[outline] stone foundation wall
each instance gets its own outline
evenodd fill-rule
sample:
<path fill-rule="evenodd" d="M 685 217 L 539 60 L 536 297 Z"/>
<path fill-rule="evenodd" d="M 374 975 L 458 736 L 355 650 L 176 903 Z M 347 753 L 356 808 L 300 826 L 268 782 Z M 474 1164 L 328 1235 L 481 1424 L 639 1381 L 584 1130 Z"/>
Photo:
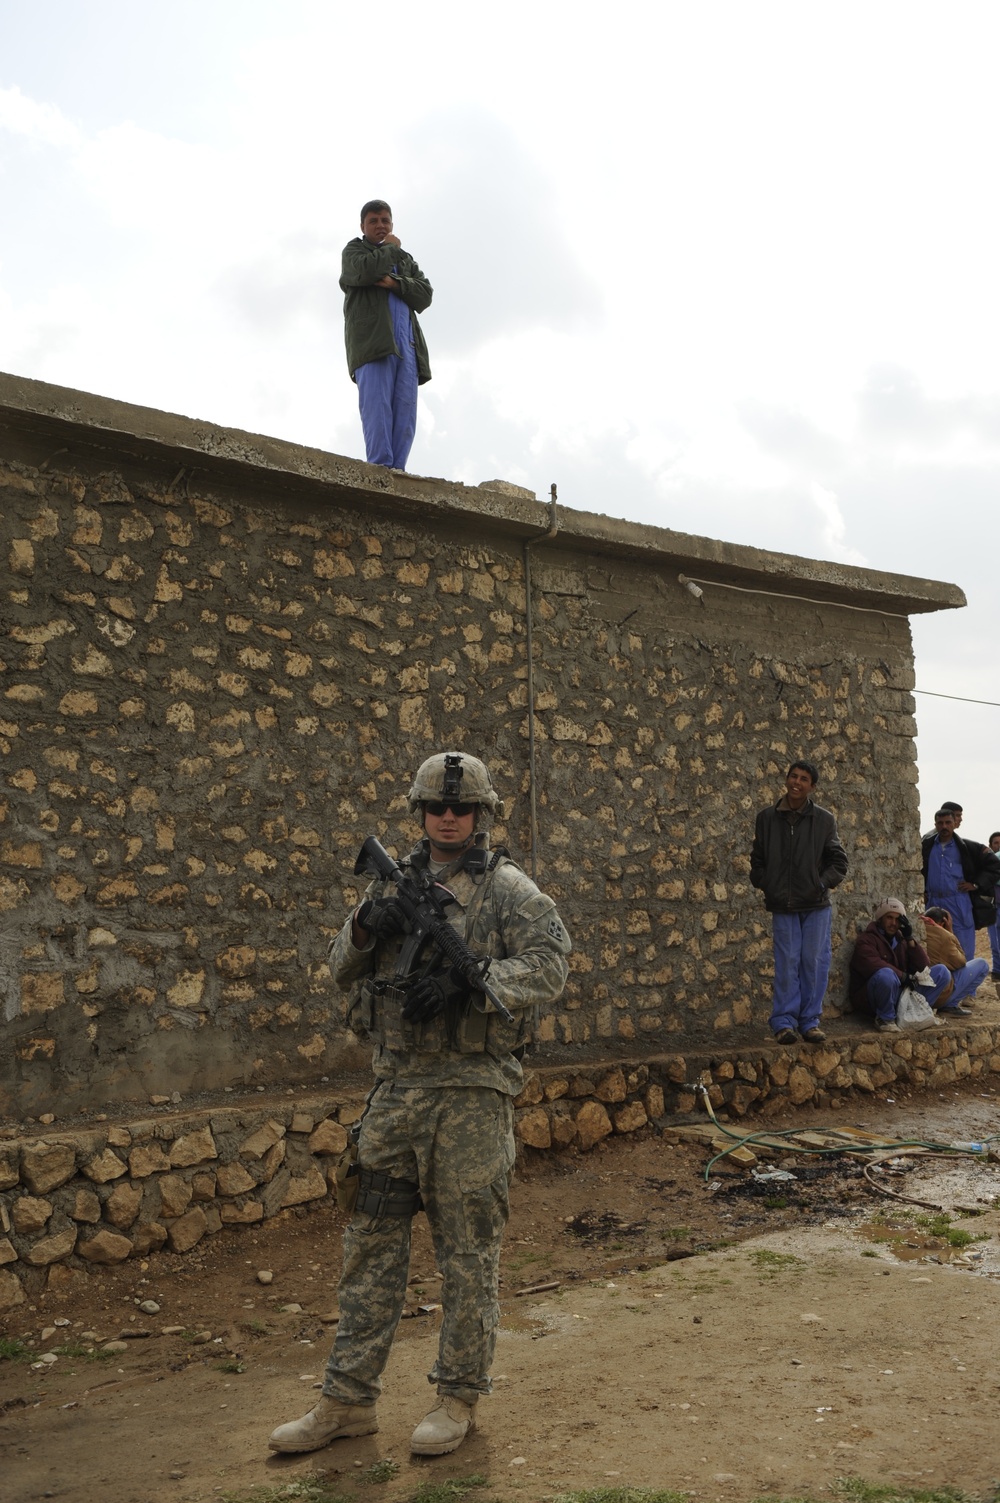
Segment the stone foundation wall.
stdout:
<path fill-rule="evenodd" d="M 328 1096 L 282 1107 L 220 1107 L 194 1113 L 157 1112 L 143 1120 L 21 1137 L 11 1129 L 0 1140 L 0 1310 L 12 1307 L 48 1283 L 59 1284 L 60 1270 L 117 1263 L 164 1248 L 181 1255 L 224 1227 L 254 1225 L 288 1207 L 323 1198 L 332 1189 L 335 1164 L 347 1142 L 349 1125 L 361 1115 L 363 1102 L 332 1101 Z"/>
<path fill-rule="evenodd" d="M 0 917 L 0 1112 L 19 1117 L 219 1087 L 313 1083 L 364 1060 L 342 1023 L 325 962 L 326 945 L 359 893 L 352 863 L 369 833 L 400 853 L 417 833 L 404 808 L 409 779 L 426 754 L 452 743 L 486 758 L 509 805 L 497 835 L 525 859 L 530 845 L 524 536 L 539 533 L 543 507 L 484 491 L 476 516 L 461 486 L 388 495 L 395 478 L 361 465 L 366 488 L 293 480 L 229 461 L 234 435 L 202 437 L 209 458 L 75 424 L 0 422 Z M 605 547 L 606 520 L 564 512 L 561 534 L 532 555 L 540 883 L 555 897 L 575 943 L 568 989 L 538 1031 L 552 1058 L 598 1041 L 630 1054 L 758 1038 L 770 1009 L 770 924 L 747 880 L 754 811 L 779 794 L 787 761 L 805 752 L 821 766 L 821 799 L 837 812 L 852 871 L 837 895 L 830 1015 L 844 998 L 844 962 L 858 922 L 887 888 L 913 902 L 919 886 L 911 643 L 891 576 L 874 576 L 887 610 L 846 608 L 861 590 L 851 571 L 791 561 L 731 548 L 726 578 L 752 573 L 752 588 L 685 589 L 665 538 L 712 556 L 724 546 L 616 523 L 622 539 Z M 799 599 L 808 572 L 827 572 L 812 599 Z M 303 472 L 332 458 L 301 455 Z"/>
<path fill-rule="evenodd" d="M 364 1103 L 320 1097 L 282 1106 L 219 1108 L 180 1114 L 168 1111 L 124 1124 L 19 1137 L 12 1128 L 0 1140 L 0 1311 L 14 1307 L 48 1284 L 56 1288 L 66 1269 L 113 1264 L 165 1248 L 183 1254 L 223 1228 L 258 1224 L 283 1209 L 324 1198 L 333 1190 L 335 1164 Z M 520 1149 L 585 1152 L 613 1134 L 627 1135 L 701 1110 L 695 1086 L 704 1086 L 714 1109 L 732 1118 L 772 1114 L 793 1105 L 828 1105 L 901 1082 L 936 1089 L 967 1079 L 1000 1073 L 1000 1025 L 932 1029 L 916 1035 L 848 1036 L 820 1046 L 770 1047 L 729 1056 L 674 1054 L 593 1065 L 586 1071 L 532 1070 L 516 1103 L 515 1132 Z"/>

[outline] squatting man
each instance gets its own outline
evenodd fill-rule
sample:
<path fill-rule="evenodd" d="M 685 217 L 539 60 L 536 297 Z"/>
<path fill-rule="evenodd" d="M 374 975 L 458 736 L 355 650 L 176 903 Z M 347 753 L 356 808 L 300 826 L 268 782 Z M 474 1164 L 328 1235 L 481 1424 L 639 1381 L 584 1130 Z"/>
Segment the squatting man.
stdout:
<path fill-rule="evenodd" d="M 438 1398 L 412 1434 L 411 1450 L 420 1455 L 440 1455 L 455 1450 L 474 1427 L 477 1401 L 488 1392 L 499 1314 L 499 1250 L 508 1211 L 508 1179 L 514 1163 L 513 1100 L 522 1088 L 521 1056 L 532 1010 L 555 1002 L 565 986 L 571 942 L 551 898 L 542 893 L 502 847 L 490 851 L 485 826 L 502 807 L 485 764 L 473 756 L 451 751 L 433 756 L 420 767 L 409 793 L 409 812 L 419 815 L 424 834 L 401 868 L 444 884 L 453 896 L 443 914 L 475 955 L 490 957 L 488 986 L 513 1017 L 510 1022 L 429 944 L 416 955 L 414 969 L 401 977 L 397 969 L 410 924 L 393 881 L 375 881 L 330 946 L 330 969 L 337 985 L 348 993 L 347 1023 L 374 1043 L 374 1086 L 362 1119 L 357 1147 L 357 1200 L 345 1233 L 337 1336 L 325 1373 L 322 1398 L 306 1416 L 277 1427 L 268 1443 L 277 1452 L 307 1452 L 336 1439 L 374 1433 L 381 1377 L 405 1300 L 413 1214 L 426 1211 L 441 1274 L 443 1315 L 437 1359 L 429 1376 Z"/>

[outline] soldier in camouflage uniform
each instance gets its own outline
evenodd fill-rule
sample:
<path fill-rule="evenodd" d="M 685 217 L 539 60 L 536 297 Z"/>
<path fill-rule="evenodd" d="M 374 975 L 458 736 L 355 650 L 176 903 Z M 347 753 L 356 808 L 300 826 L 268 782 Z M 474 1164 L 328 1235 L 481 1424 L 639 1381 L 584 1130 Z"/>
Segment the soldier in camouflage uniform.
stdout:
<path fill-rule="evenodd" d="M 508 1211 L 508 1178 L 514 1162 L 513 1099 L 522 1088 L 521 1058 L 533 1009 L 556 1001 L 565 986 L 571 943 L 554 905 L 502 849 L 491 853 L 482 823 L 501 808 L 486 766 L 463 753 L 441 753 L 422 764 L 409 795 L 410 812 L 420 814 L 425 836 L 402 866 L 431 874 L 456 896 L 446 916 L 475 955 L 493 957 L 488 980 L 515 1020 L 510 1024 L 439 955 L 421 953 L 413 979 L 394 976 L 406 924 L 391 882 L 375 881 L 330 946 L 330 967 L 336 983 L 348 992 L 347 1021 L 352 1029 L 373 1041 L 376 1084 L 360 1126 L 358 1200 L 344 1236 L 344 1261 L 339 1293 L 340 1320 L 319 1403 L 307 1416 L 276 1428 L 268 1443 L 276 1452 L 308 1452 L 341 1437 L 370 1434 L 377 1429 L 375 1403 L 407 1287 L 412 1216 L 423 1206 L 430 1224 L 442 1283 L 443 1320 L 437 1358 L 429 1379 L 437 1388 L 437 1401 L 410 1439 L 414 1454 L 437 1455 L 454 1450 L 475 1426 L 474 1411 L 480 1395 L 488 1392 L 498 1319 L 499 1250 Z"/>

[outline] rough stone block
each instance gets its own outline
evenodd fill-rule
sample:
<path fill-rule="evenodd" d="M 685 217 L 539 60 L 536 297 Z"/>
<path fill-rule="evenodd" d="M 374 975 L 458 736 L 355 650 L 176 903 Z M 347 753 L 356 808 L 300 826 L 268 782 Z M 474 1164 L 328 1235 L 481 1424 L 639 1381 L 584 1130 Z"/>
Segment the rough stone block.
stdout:
<path fill-rule="evenodd" d="M 0 1269 L 0 1312 L 6 1312 L 26 1302 L 26 1296 L 23 1286 L 15 1274 L 5 1269 Z"/>
<path fill-rule="evenodd" d="M 169 1152 L 169 1162 L 172 1167 L 187 1167 L 217 1159 L 217 1148 L 210 1128 L 205 1127 L 200 1130 L 183 1135 L 174 1141 Z"/>
<path fill-rule="evenodd" d="M 216 1173 L 209 1171 L 204 1171 L 193 1176 L 191 1182 L 193 1200 L 200 1202 L 209 1202 L 214 1199 L 216 1191 Z"/>
<path fill-rule="evenodd" d="M 30 1196 L 22 1196 L 14 1199 L 11 1205 L 10 1214 L 14 1229 L 18 1233 L 24 1235 L 40 1231 L 47 1223 L 53 1212 L 53 1206 L 47 1199 Z"/>
<path fill-rule="evenodd" d="M 328 1117 L 318 1125 L 308 1138 L 308 1148 L 313 1153 L 340 1154 L 347 1145 L 348 1137 L 347 1130 L 339 1123 Z"/>
<path fill-rule="evenodd" d="M 6 1190 L 12 1188 L 18 1184 L 20 1179 L 19 1166 L 19 1154 L 16 1145 L 5 1145 L 0 1148 L 0 1190 Z"/>
<path fill-rule="evenodd" d="M 62 1142 L 50 1142 L 43 1140 L 38 1143 L 26 1145 L 22 1154 L 20 1176 L 24 1183 L 35 1193 L 44 1194 L 69 1180 L 74 1173 L 76 1162 L 76 1149 L 74 1144 Z"/>
<path fill-rule="evenodd" d="M 883 1057 L 883 1049 L 881 1043 L 874 1041 L 864 1041 L 854 1047 L 851 1057 L 854 1063 L 862 1065 L 876 1065 L 880 1063 Z"/>
<path fill-rule="evenodd" d="M 311 1113 L 297 1111 L 293 1113 L 291 1124 L 288 1128 L 290 1132 L 298 1134 L 310 1134 L 316 1125 L 315 1119 Z"/>
<path fill-rule="evenodd" d="M 547 1081 L 544 1087 L 544 1097 L 547 1102 L 555 1101 L 567 1095 L 569 1088 L 568 1078 L 555 1078 Z"/>
<path fill-rule="evenodd" d="M 204 1210 L 200 1206 L 196 1206 L 168 1224 L 166 1238 L 171 1251 L 178 1253 L 185 1253 L 198 1243 L 207 1230 L 207 1221 Z"/>
<path fill-rule="evenodd" d="M 104 1210 L 105 1219 L 121 1231 L 132 1226 L 139 1212 L 143 1196 L 143 1187 L 127 1182 L 121 1182 L 115 1186 L 105 1203 Z"/>
<path fill-rule="evenodd" d="M 539 1149 L 548 1149 L 551 1145 L 551 1131 L 549 1115 L 541 1105 L 534 1105 L 518 1110 L 515 1115 L 515 1136 L 526 1145 Z"/>
<path fill-rule="evenodd" d="M 281 1202 L 283 1208 L 304 1203 L 308 1201 L 325 1197 L 328 1192 L 325 1176 L 317 1164 L 311 1164 L 304 1175 L 290 1177 L 289 1183 Z"/>
<path fill-rule="evenodd" d="M 661 1118 L 664 1114 L 665 1109 L 664 1094 L 662 1087 L 656 1084 L 649 1084 L 646 1089 L 644 1096 L 644 1100 L 647 1116 L 655 1120 Z"/>
<path fill-rule="evenodd" d="M 0 1237 L 0 1265 L 18 1262 L 18 1254 L 8 1238 L 5 1236 Z"/>
<path fill-rule="evenodd" d="M 221 1220 L 223 1224 L 243 1225 L 258 1222 L 263 1218 L 264 1212 L 262 1204 L 255 1200 L 247 1199 L 242 1205 L 228 1202 L 223 1204 L 220 1209 Z"/>
<path fill-rule="evenodd" d="M 600 1077 L 595 1084 L 594 1094 L 598 1101 L 608 1104 L 625 1101 L 627 1093 L 627 1088 L 624 1072 L 617 1066 Z"/>
<path fill-rule="evenodd" d="M 231 1196 L 241 1195 L 255 1188 L 256 1182 L 240 1162 L 236 1160 L 228 1164 L 219 1165 L 216 1175 L 217 1192 L 222 1195 Z"/>
<path fill-rule="evenodd" d="M 145 1256 L 151 1251 L 159 1250 L 167 1241 L 167 1228 L 154 1220 L 143 1224 L 133 1231 L 132 1238 L 134 1251 L 136 1256 Z"/>
<path fill-rule="evenodd" d="M 77 1241 L 78 1229 L 74 1225 L 42 1239 L 33 1245 L 24 1257 L 24 1261 L 36 1267 L 46 1266 L 69 1256 L 73 1251 Z"/>
<path fill-rule="evenodd" d="M 112 1264 L 124 1261 L 133 1252 L 133 1242 L 119 1232 L 114 1232 L 103 1228 L 91 1237 L 81 1238 L 77 1248 L 79 1255 L 91 1262 L 101 1264 Z"/>
<path fill-rule="evenodd" d="M 613 1114 L 613 1122 L 615 1131 L 619 1133 L 627 1133 L 635 1131 L 646 1125 L 648 1119 L 643 1104 L 639 1101 L 632 1101 L 618 1108 Z"/>
<path fill-rule="evenodd" d="M 151 1143 L 138 1146 L 129 1153 L 129 1170 L 133 1178 L 144 1178 L 156 1173 L 163 1173 L 170 1170 L 170 1162 L 159 1143 Z"/>
<path fill-rule="evenodd" d="M 577 1137 L 576 1123 L 570 1111 L 566 1108 L 557 1107 L 553 1110 L 550 1120 L 551 1141 L 554 1148 L 560 1149 L 565 1148 L 573 1144 Z"/>
<path fill-rule="evenodd" d="M 84 1164 L 82 1171 L 89 1179 L 96 1183 L 105 1184 L 128 1173 L 128 1167 L 118 1156 L 114 1151 L 108 1148 Z"/>
<path fill-rule="evenodd" d="M 524 1083 L 521 1091 L 513 1102 L 515 1109 L 537 1105 L 543 1100 L 544 1092 L 540 1078 L 534 1072 L 525 1076 Z"/>
<path fill-rule="evenodd" d="M 101 1218 L 101 1202 L 92 1190 L 80 1188 L 74 1196 L 74 1201 L 69 1212 L 74 1220 L 81 1220 L 81 1222 L 99 1222 Z"/>
<path fill-rule="evenodd" d="M 285 1136 L 285 1126 L 271 1119 L 244 1140 L 240 1147 L 240 1156 L 260 1159 L 278 1141 Z"/>
<path fill-rule="evenodd" d="M 613 1125 L 604 1107 L 598 1101 L 586 1101 L 576 1116 L 575 1122 L 579 1146 L 585 1150 L 591 1148 L 613 1131 Z"/>
<path fill-rule="evenodd" d="M 271 1148 L 260 1162 L 261 1166 L 261 1183 L 270 1183 L 285 1159 L 287 1148 L 287 1140 L 282 1139 Z"/>
<path fill-rule="evenodd" d="M 190 1184 L 176 1174 L 166 1174 L 158 1181 L 161 1198 L 162 1213 L 164 1217 L 181 1217 L 191 1202 L 193 1192 Z"/>
<path fill-rule="evenodd" d="M 814 1078 L 807 1068 L 800 1064 L 795 1064 L 790 1071 L 787 1084 L 787 1093 L 789 1101 L 796 1105 L 802 1104 L 811 1099 L 815 1093 L 816 1083 Z"/>

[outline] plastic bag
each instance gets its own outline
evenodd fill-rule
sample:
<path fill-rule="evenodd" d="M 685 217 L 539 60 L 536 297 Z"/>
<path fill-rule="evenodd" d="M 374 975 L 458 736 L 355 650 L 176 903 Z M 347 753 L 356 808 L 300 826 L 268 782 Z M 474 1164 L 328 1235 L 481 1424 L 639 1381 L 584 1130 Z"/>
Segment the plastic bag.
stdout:
<path fill-rule="evenodd" d="M 915 988 L 907 986 L 901 990 L 897 1005 L 896 1021 L 901 1029 L 918 1030 L 936 1026 L 937 1020 L 928 1002 Z"/>

